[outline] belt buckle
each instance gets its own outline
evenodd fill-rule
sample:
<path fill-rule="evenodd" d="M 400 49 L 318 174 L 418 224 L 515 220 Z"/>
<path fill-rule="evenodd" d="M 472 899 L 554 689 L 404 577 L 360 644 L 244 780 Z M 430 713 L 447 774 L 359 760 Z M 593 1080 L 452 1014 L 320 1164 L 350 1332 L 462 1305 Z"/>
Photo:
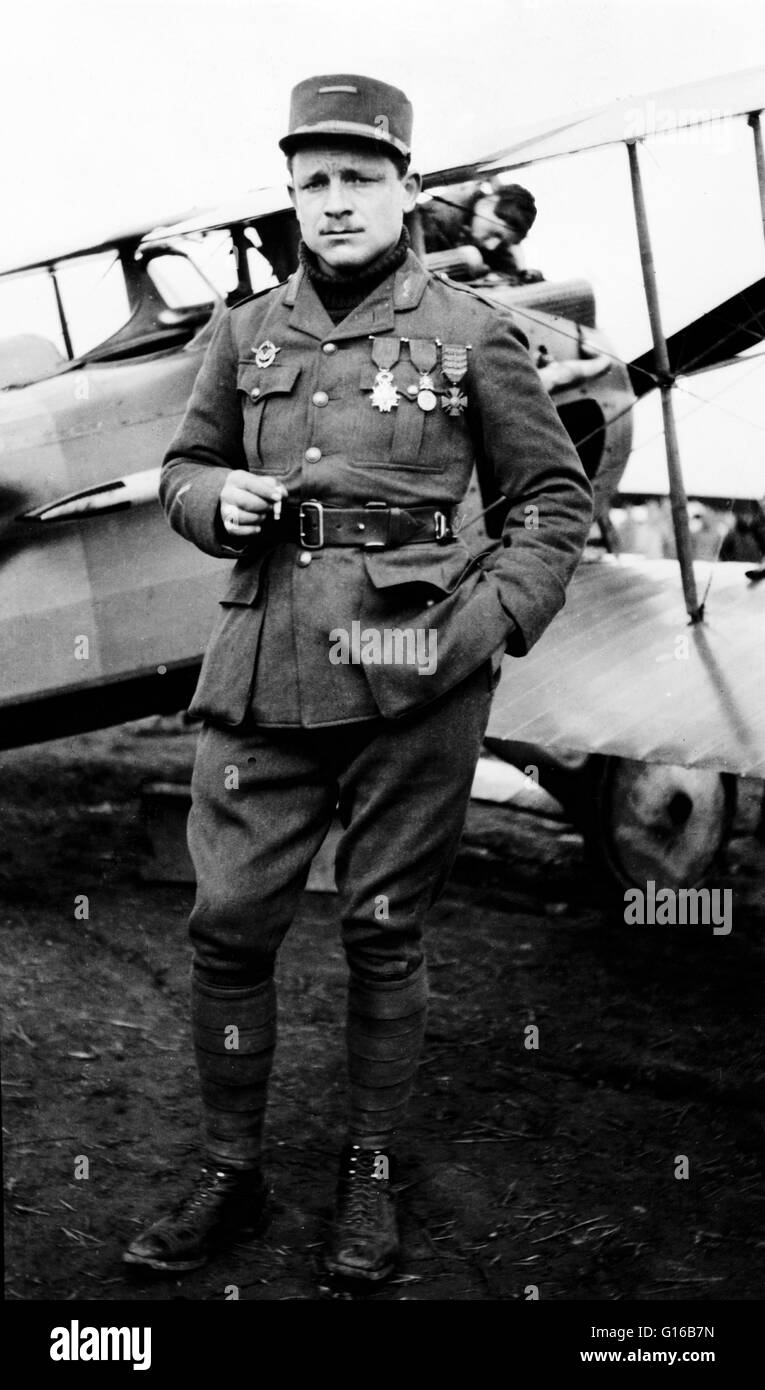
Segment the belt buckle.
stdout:
<path fill-rule="evenodd" d="M 299 514 L 299 534 L 301 546 L 309 550 L 317 550 L 324 547 L 324 511 L 323 506 L 317 499 L 310 499 L 301 503 Z M 309 525 L 311 539 L 306 533 L 306 524 Z"/>
<path fill-rule="evenodd" d="M 365 504 L 364 510 L 375 511 L 383 511 L 388 512 L 389 508 L 387 503 L 380 501 L 372 501 Z M 385 541 L 375 540 L 364 542 L 363 549 L 383 549 L 387 548 Z"/>
<path fill-rule="evenodd" d="M 444 543 L 453 539 L 453 531 L 450 523 L 445 513 L 438 511 L 434 511 L 434 530 L 435 540 L 440 543 Z"/>

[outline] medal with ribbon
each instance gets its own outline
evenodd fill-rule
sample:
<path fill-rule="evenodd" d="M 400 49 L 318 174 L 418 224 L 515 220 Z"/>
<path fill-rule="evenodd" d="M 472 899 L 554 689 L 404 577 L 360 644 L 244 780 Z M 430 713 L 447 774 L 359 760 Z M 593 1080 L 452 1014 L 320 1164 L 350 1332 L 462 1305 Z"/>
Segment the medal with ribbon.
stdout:
<path fill-rule="evenodd" d="M 396 338 L 372 338 L 372 360 L 378 368 L 371 395 L 371 405 L 382 412 L 389 412 L 398 405 L 399 395 L 393 380 L 392 369 L 400 355 L 400 340 Z"/>
<path fill-rule="evenodd" d="M 446 393 L 442 393 L 442 407 L 450 417 L 460 416 L 467 407 L 468 400 L 459 387 L 467 372 L 469 345 L 443 343 L 441 351 L 441 369 L 450 386 Z"/>
<path fill-rule="evenodd" d="M 410 358 L 419 375 L 419 380 L 416 399 L 420 409 L 425 412 L 430 412 L 437 406 L 437 400 L 432 373 L 436 365 L 438 356 L 437 342 L 426 339 L 411 339 L 409 343 Z"/>

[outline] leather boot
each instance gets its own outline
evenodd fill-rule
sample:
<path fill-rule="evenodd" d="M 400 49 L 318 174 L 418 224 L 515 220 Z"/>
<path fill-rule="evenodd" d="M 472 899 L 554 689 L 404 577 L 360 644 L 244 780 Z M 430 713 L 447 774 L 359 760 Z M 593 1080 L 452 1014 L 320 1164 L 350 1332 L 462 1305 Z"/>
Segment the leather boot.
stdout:
<path fill-rule="evenodd" d="M 123 1262 L 161 1272 L 184 1272 L 203 1266 L 211 1254 L 242 1236 L 251 1235 L 262 1229 L 264 1210 L 269 1191 L 268 1185 L 261 1171 L 203 1167 L 192 1191 L 169 1212 L 135 1238 L 123 1254 Z"/>
<path fill-rule="evenodd" d="M 354 1144 L 344 1149 L 341 1157 L 335 1220 L 329 1249 L 325 1259 L 326 1268 L 333 1274 L 352 1279 L 379 1282 L 392 1273 L 399 1250 L 399 1240 L 394 1198 L 390 1178 L 391 1155 L 378 1149 L 363 1149 Z"/>

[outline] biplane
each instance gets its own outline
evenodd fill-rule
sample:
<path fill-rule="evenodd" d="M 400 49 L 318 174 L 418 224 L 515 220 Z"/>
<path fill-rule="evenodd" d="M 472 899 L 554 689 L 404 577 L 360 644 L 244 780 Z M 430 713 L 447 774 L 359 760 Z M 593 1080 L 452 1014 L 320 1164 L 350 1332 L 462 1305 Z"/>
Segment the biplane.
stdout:
<path fill-rule="evenodd" d="M 695 561 L 672 397 L 678 377 L 730 361 L 765 335 L 765 279 L 759 279 L 669 337 L 664 334 L 641 177 L 641 131 L 629 133 L 622 102 L 569 121 L 553 120 L 522 140 L 471 164 L 427 174 L 422 198 L 449 201 L 450 188 L 469 179 L 494 188 L 527 165 L 613 144 L 625 145 L 653 347 L 625 363 L 597 327 L 594 291 L 583 279 L 511 284 L 462 244 L 445 253 L 429 253 L 416 211 L 410 228 L 415 248 L 428 263 L 494 298 L 514 315 L 594 486 L 596 517 L 591 541 L 558 619 L 525 659 L 506 659 L 489 726 L 488 746 L 550 788 L 582 823 L 603 867 L 617 884 L 697 884 L 709 873 L 731 827 L 737 777 L 765 778 L 765 656 L 761 639 L 765 592 L 750 564 Z M 85 249 L 66 249 L 0 274 L 0 594 L 2 747 L 16 745 L 186 707 L 230 563 L 205 556 L 170 532 L 156 503 L 159 467 L 224 304 L 284 279 L 296 265 L 297 226 L 285 191 L 264 189 L 217 211 L 127 232 Z M 619 552 L 610 515 L 631 452 L 633 406 L 652 390 L 660 393 L 677 559 L 653 561 Z M 760 116 L 765 104 L 765 68 L 659 96 L 688 117 L 712 107 L 749 122 L 765 227 L 765 173 Z M 484 550 L 501 532 L 504 499 L 495 495 L 491 478 L 478 477 L 464 508 L 463 538 Z M 225 244 L 233 272 L 225 294 L 200 270 L 199 246 L 213 238 Z"/>

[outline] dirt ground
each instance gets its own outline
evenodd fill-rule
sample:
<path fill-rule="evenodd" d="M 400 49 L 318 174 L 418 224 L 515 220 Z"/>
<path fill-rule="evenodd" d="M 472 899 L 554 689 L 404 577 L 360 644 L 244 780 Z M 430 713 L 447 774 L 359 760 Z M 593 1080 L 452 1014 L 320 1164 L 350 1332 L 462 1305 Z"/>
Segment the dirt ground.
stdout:
<path fill-rule="evenodd" d="M 734 890 L 734 928 L 726 938 L 707 928 L 627 927 L 603 911 L 577 835 L 565 824 L 473 802 L 451 888 L 430 921 L 431 1010 L 425 1055 L 408 1135 L 400 1150 L 403 1253 L 400 1275 L 371 1300 L 494 1300 L 563 1300 L 757 1300 L 765 1295 L 765 1192 L 763 1162 L 765 844 L 748 833 L 733 839 L 722 884 Z M 119 1260 L 123 1244 L 181 1190 L 196 1158 L 198 1123 L 187 1014 L 188 946 L 184 929 L 193 889 L 141 878 L 150 854 L 138 798 L 143 781 L 186 778 L 193 758 L 194 734 L 169 721 L 151 720 L 0 756 L 3 1030 L 2 1075 L 7 1299 L 227 1299 L 284 1300 L 353 1297 L 328 1283 L 319 1264 L 331 1209 L 336 1153 L 342 1137 L 344 969 L 331 894 L 308 894 L 280 959 L 280 1036 L 268 1123 L 268 1164 L 275 1186 L 270 1227 L 262 1240 L 239 1246 L 184 1279 L 130 1280 Z M 88 896 L 89 919 L 75 919 L 75 897 Z M 527 1025 L 539 1027 L 539 1049 L 525 1047 Z"/>

